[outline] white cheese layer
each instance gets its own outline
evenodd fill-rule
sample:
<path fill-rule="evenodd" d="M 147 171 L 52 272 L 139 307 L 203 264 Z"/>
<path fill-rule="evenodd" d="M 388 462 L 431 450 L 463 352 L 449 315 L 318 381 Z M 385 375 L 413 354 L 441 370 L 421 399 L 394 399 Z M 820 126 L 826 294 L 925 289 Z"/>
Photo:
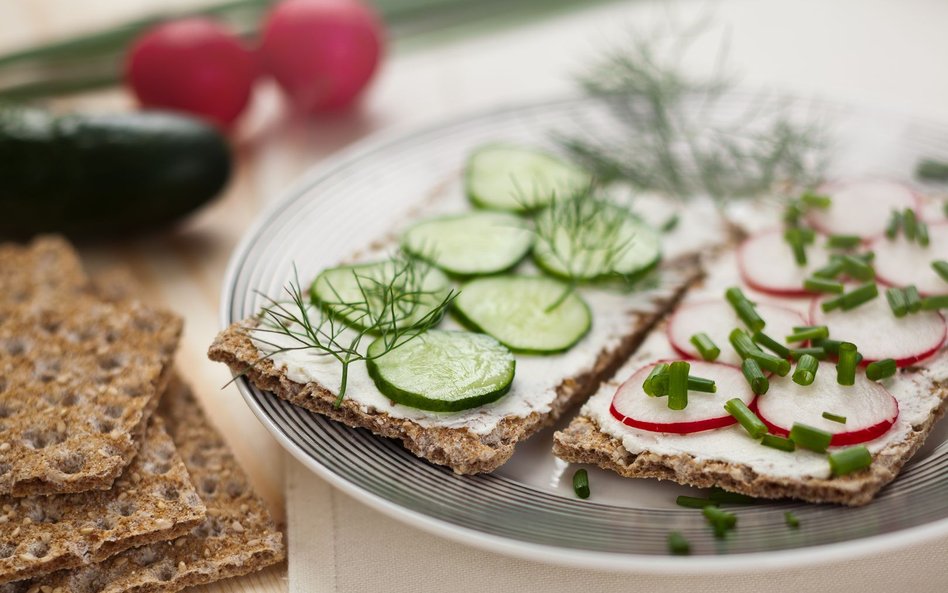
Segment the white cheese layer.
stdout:
<path fill-rule="evenodd" d="M 637 352 L 616 374 L 613 380 L 605 383 L 582 409 L 581 413 L 593 419 L 603 432 L 622 441 L 624 448 L 634 454 L 649 452 L 660 455 L 688 455 L 699 461 L 719 461 L 748 466 L 755 472 L 769 476 L 791 478 L 827 478 L 831 474 L 826 456 L 800 449 L 789 453 L 763 446 L 757 441 L 750 438 L 740 426 L 683 435 L 650 432 L 629 427 L 614 418 L 609 410 L 615 391 L 622 382 L 638 369 L 658 359 L 678 358 L 662 329 L 651 334 Z M 926 421 L 942 401 L 934 394 L 936 383 L 948 381 L 948 348 L 943 348 L 940 353 L 925 363 L 918 371 L 902 372 L 882 383 L 899 402 L 900 412 L 895 425 L 883 436 L 864 445 L 875 454 L 888 445 L 903 440 L 913 427 Z M 739 284 L 733 254 L 728 253 L 709 267 L 706 283 L 702 288 L 690 293 L 687 300 L 702 300 L 712 296 L 721 297 L 727 287 Z M 754 292 L 752 299 L 759 302 L 769 302 L 791 307 L 805 313 L 809 305 L 809 299 L 780 299 Z M 729 397 L 725 392 L 701 397 L 718 397 L 722 406 Z"/>

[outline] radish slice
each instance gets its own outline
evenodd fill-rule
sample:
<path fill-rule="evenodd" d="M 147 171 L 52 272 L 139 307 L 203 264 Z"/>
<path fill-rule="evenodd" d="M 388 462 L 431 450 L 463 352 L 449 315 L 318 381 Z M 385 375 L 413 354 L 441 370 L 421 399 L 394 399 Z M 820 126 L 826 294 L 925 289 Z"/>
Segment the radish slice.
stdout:
<path fill-rule="evenodd" d="M 766 394 L 755 401 L 756 412 L 772 433 L 782 436 L 787 436 L 794 423 L 802 423 L 834 434 L 830 446 L 843 446 L 866 442 L 879 437 L 888 431 L 897 419 L 899 412 L 898 402 L 883 386 L 866 378 L 864 374 L 857 374 L 855 384 L 851 387 L 837 384 L 835 366 L 831 363 L 821 363 L 814 382 L 808 386 L 802 386 L 793 382 L 790 377 L 771 377 L 770 388 Z M 846 417 L 846 423 L 834 422 L 821 417 L 824 412 Z"/>
<path fill-rule="evenodd" d="M 944 341 L 946 334 L 946 324 L 941 314 L 935 311 L 923 311 L 896 318 L 889 307 L 886 299 L 882 294 L 874 299 L 854 309 L 847 311 L 835 310 L 825 314 L 819 305 L 826 297 L 814 299 L 810 312 L 812 325 L 827 325 L 831 339 L 855 343 L 863 358 L 862 364 L 888 358 L 895 359 L 899 367 L 911 365 L 936 353 Z"/>
<path fill-rule="evenodd" d="M 735 365 L 740 365 L 741 359 L 731 346 L 728 338 L 733 329 L 745 327 L 729 303 L 722 299 L 689 304 L 680 307 L 671 317 L 666 328 L 668 339 L 675 350 L 684 357 L 697 360 L 701 359 L 700 353 L 690 342 L 690 337 L 699 332 L 705 332 L 722 351 L 717 362 Z M 793 327 L 806 324 L 803 316 L 792 310 L 778 306 L 761 303 L 756 306 L 756 310 L 766 322 L 765 333 L 777 341 L 783 342 L 785 337 L 793 332 Z"/>
<path fill-rule="evenodd" d="M 807 215 L 807 219 L 814 228 L 826 234 L 858 235 L 864 238 L 873 238 L 883 233 L 890 218 L 892 209 L 918 208 L 918 199 L 909 187 L 896 183 L 882 180 L 862 180 L 827 184 L 818 189 L 817 193 L 829 195 L 832 199 L 831 207 L 825 209 L 811 208 Z"/>
<path fill-rule="evenodd" d="M 817 245 L 807 246 L 807 264 L 803 266 L 797 265 L 790 245 L 784 240 L 782 231 L 777 230 L 760 233 L 744 241 L 738 249 L 738 264 L 743 282 L 755 290 L 779 296 L 788 297 L 811 296 L 803 287 L 804 280 L 816 270 L 826 264 L 829 258 L 828 251 Z"/>
<path fill-rule="evenodd" d="M 930 245 L 923 247 L 914 242 L 909 242 L 900 234 L 894 241 L 882 236 L 873 243 L 872 248 L 876 254 L 874 264 L 879 280 L 887 284 L 897 286 L 915 285 L 921 294 L 926 295 L 948 294 L 948 282 L 938 276 L 931 266 L 931 262 L 938 259 L 948 259 L 948 223 L 929 226 Z"/>
<path fill-rule="evenodd" d="M 724 411 L 724 403 L 733 398 L 739 398 L 749 406 L 753 400 L 754 395 L 739 369 L 729 365 L 692 361 L 690 374 L 714 380 L 717 388 L 717 393 L 689 392 L 688 406 L 683 410 L 672 410 L 667 407 L 667 397 L 650 397 L 642 390 L 642 384 L 652 369 L 659 361 L 637 371 L 618 388 L 610 407 L 611 414 L 618 420 L 631 427 L 654 432 L 684 434 L 722 428 L 736 423 L 735 419 Z"/>

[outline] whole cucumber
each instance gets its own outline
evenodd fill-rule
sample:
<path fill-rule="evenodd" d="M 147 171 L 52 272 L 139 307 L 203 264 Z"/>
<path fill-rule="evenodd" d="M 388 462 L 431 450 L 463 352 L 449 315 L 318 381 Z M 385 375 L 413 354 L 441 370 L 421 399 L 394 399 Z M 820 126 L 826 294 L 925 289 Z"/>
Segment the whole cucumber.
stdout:
<path fill-rule="evenodd" d="M 110 236 L 157 227 L 179 218 L 205 203 L 221 191 L 231 174 L 231 153 L 226 139 L 213 127 L 193 118 L 162 112 L 146 112 L 115 114 L 71 114 L 59 116 L 40 109 L 15 106 L 0 107 L 0 235 L 22 237 L 41 232 L 61 232 L 76 236 Z"/>

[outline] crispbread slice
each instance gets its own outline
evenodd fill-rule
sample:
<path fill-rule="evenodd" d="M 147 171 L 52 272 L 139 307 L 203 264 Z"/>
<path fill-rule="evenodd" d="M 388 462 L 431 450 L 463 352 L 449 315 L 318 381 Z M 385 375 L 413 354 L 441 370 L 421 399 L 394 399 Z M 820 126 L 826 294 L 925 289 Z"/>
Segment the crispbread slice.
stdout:
<path fill-rule="evenodd" d="M 205 518 L 205 508 L 189 478 L 187 470 L 160 418 L 153 418 L 144 437 L 141 451 L 110 490 L 94 490 L 77 494 L 16 498 L 9 496 L 0 497 L 0 582 L 19 580 L 104 559 L 125 549 L 180 536 L 199 524 Z"/>
<path fill-rule="evenodd" d="M 14 243 L 0 244 L 0 301 L 4 304 L 29 303 L 37 304 L 60 300 L 83 292 L 88 289 L 88 281 L 77 253 L 65 239 L 57 236 L 40 236 L 26 246 Z"/>
<path fill-rule="evenodd" d="M 593 418 L 581 415 L 572 420 L 568 427 L 554 434 L 554 455 L 568 462 L 593 464 L 629 478 L 656 478 L 696 487 L 717 487 L 759 498 L 794 498 L 817 503 L 837 503 L 852 506 L 859 506 L 870 502 L 881 488 L 896 478 L 902 467 L 922 445 L 934 426 L 948 408 L 948 383 L 935 384 L 934 393 L 942 401 L 922 424 L 913 426 L 905 439 L 890 444 L 874 455 L 872 465 L 866 470 L 839 477 L 794 479 L 761 474 L 744 465 L 694 457 L 690 455 L 662 455 L 647 451 L 637 454 L 630 453 L 620 440 L 600 430 Z"/>
<path fill-rule="evenodd" d="M 0 307 L 0 366 L 3 370 L 0 385 L 0 494 L 23 496 L 109 488 L 137 452 L 141 434 L 167 380 L 168 372 L 181 330 L 181 320 L 177 316 L 136 303 L 108 304 L 86 295 L 63 293 L 57 302 L 44 303 L 37 301 Z"/>
<path fill-rule="evenodd" d="M 460 474 L 473 474 L 493 471 L 508 460 L 513 454 L 515 445 L 543 427 L 553 423 L 567 410 L 585 399 L 631 355 L 654 325 L 681 297 L 689 285 L 701 276 L 701 268 L 697 256 L 686 256 L 663 266 L 663 273 L 676 275 L 677 280 L 666 290 L 656 292 L 652 300 L 654 306 L 651 310 L 630 312 L 628 329 L 616 343 L 605 347 L 599 353 L 593 366 L 559 384 L 549 412 L 545 414 L 534 412 L 524 417 L 510 415 L 502 419 L 493 431 L 482 435 L 466 429 L 422 425 L 409 419 L 397 418 L 377 410 L 367 410 L 351 399 L 346 399 L 337 407 L 335 394 L 316 383 L 302 384 L 292 381 L 268 359 L 262 359 L 246 331 L 255 321 L 251 320 L 233 325 L 217 336 L 209 351 L 210 358 L 228 365 L 234 373 L 242 373 L 260 389 L 268 391 L 294 404 L 324 415 L 351 426 L 365 428 L 381 436 L 400 439 L 405 447 L 415 454 L 437 464 L 447 465 Z"/>
<path fill-rule="evenodd" d="M 220 435 L 210 424 L 186 385 L 178 379 L 173 379 L 157 413 L 166 420 L 167 427 L 207 507 L 207 518 L 189 533 L 173 541 L 154 543 L 124 552 L 96 564 L 69 571 L 61 571 L 44 577 L 0 587 L 0 593 L 24 593 L 28 591 L 53 591 L 85 593 L 91 590 L 100 593 L 170 593 L 188 586 L 205 584 L 229 577 L 250 573 L 280 561 L 285 557 L 282 535 L 276 528 L 263 502 L 252 490 L 245 475 Z"/>

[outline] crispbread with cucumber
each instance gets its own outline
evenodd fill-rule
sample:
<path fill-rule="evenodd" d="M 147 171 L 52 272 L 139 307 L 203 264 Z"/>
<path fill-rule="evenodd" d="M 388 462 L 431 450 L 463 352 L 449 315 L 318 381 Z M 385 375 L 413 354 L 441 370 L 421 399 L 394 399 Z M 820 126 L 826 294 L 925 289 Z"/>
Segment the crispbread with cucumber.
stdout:
<path fill-rule="evenodd" d="M 355 261 L 323 270 L 312 278 L 291 278 L 285 295 L 272 295 L 257 317 L 231 326 L 217 337 L 208 354 L 261 388 L 302 407 L 403 442 L 415 454 L 464 474 L 494 471 L 512 455 L 515 445 L 584 399 L 630 355 L 648 330 L 700 274 L 698 253 L 728 241 L 726 226 L 701 207 L 685 211 L 669 200 L 639 217 L 622 199 L 592 184 L 589 175 L 555 156 L 523 148 L 495 144 L 472 153 L 461 189 L 457 183 Z M 681 218 L 676 230 L 664 234 L 656 230 L 676 212 Z"/>
<path fill-rule="evenodd" d="M 782 219 L 784 228 L 753 233 L 734 251 L 709 264 L 706 278 L 637 352 L 582 408 L 580 415 L 554 437 L 554 453 L 566 461 L 595 464 L 628 477 L 666 479 L 698 487 L 714 486 L 752 496 L 859 505 L 867 503 L 893 478 L 923 443 L 948 402 L 948 356 L 945 319 L 940 311 L 948 307 L 948 229 L 945 219 L 923 221 L 917 213 L 925 211 L 925 199 L 894 182 L 854 181 L 822 186 L 790 203 Z"/>

